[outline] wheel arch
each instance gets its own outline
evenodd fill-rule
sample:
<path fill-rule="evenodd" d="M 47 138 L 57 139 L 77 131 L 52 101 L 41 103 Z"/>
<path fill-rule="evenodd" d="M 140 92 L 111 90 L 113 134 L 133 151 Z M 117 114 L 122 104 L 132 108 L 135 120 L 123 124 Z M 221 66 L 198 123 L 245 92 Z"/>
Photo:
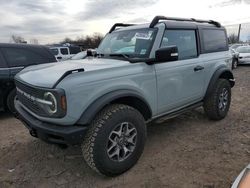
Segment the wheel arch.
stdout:
<path fill-rule="evenodd" d="M 98 113 L 105 107 L 110 104 L 124 104 L 132 107 L 138 110 L 143 116 L 145 120 L 149 120 L 152 116 L 152 111 L 150 106 L 144 98 L 142 95 L 137 92 L 128 90 L 117 90 L 119 91 L 114 91 L 106 94 L 96 100 L 92 103 L 87 108 L 82 114 L 80 118 L 77 122 L 77 124 L 82 125 L 89 125 L 96 115 Z"/>
<path fill-rule="evenodd" d="M 211 93 L 213 90 L 218 79 L 223 78 L 223 79 L 227 79 L 230 83 L 231 87 L 234 87 L 235 83 L 235 79 L 231 70 L 226 67 L 221 67 L 217 69 L 214 73 L 210 80 L 206 93 L 205 97 L 206 97 L 211 94 Z"/>

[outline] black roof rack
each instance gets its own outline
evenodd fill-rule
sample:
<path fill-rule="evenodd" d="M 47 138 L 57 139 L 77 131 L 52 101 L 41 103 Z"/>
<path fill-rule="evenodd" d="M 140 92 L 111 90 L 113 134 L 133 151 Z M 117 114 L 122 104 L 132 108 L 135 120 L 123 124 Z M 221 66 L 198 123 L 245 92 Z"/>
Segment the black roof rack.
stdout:
<path fill-rule="evenodd" d="M 215 25 L 217 27 L 221 27 L 221 24 L 220 23 L 213 20 L 202 20 L 191 18 L 190 19 L 182 18 L 169 17 L 161 16 L 158 16 L 154 17 L 154 18 L 150 24 L 150 28 L 153 28 L 159 21 L 160 20 L 166 20 L 181 21 L 187 21 L 192 22 L 203 23 L 207 23 Z"/>
<path fill-rule="evenodd" d="M 111 33 L 118 27 L 126 27 L 135 25 L 133 24 L 125 24 L 121 23 L 117 23 L 113 25 L 109 32 L 110 33 Z"/>

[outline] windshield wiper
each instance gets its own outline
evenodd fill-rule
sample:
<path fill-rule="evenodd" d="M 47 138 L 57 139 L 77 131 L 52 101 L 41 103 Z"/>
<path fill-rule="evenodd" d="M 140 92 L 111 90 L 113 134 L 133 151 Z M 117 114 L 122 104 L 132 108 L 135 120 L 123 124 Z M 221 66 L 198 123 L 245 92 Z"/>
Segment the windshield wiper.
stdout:
<path fill-rule="evenodd" d="M 130 60 L 129 55 L 125 54 L 120 54 L 116 53 L 118 54 L 115 53 L 113 54 L 109 54 L 110 57 L 116 57 L 114 56 L 119 57 L 123 57 L 127 60 Z"/>

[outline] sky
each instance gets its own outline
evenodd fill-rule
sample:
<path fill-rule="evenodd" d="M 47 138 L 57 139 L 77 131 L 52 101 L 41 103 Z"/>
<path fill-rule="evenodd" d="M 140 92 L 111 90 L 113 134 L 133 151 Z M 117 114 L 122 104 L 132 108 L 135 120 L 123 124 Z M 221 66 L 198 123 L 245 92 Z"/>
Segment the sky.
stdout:
<path fill-rule="evenodd" d="M 11 35 L 15 35 L 22 36 L 28 43 L 33 39 L 37 39 L 40 44 L 49 44 L 59 42 L 66 37 L 74 39 L 81 36 L 90 35 L 94 33 L 100 33 L 105 35 L 113 24 L 117 22 L 130 23 L 145 23 L 149 22 L 157 15 L 162 15 L 172 17 L 194 18 L 201 19 L 212 19 L 220 22 L 224 25 L 229 25 L 247 22 L 250 22 L 250 0 L 0 0 L 0 42 L 10 42 Z"/>

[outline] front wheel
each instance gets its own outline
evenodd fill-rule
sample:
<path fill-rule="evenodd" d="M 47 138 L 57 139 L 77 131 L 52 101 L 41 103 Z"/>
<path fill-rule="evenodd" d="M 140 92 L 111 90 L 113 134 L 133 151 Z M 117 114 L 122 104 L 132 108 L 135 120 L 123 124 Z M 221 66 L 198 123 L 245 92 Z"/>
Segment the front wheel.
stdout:
<path fill-rule="evenodd" d="M 216 83 L 214 88 L 210 95 L 205 98 L 204 103 L 204 109 L 208 117 L 213 120 L 220 120 L 226 117 L 227 114 L 230 106 L 231 100 L 231 86 L 228 80 L 224 79 L 219 79 Z"/>
<path fill-rule="evenodd" d="M 233 59 L 232 65 L 232 69 L 236 69 L 238 65 L 238 60 L 236 58 L 234 61 Z"/>
<path fill-rule="evenodd" d="M 92 124 L 86 136 L 82 145 L 82 150 L 84 158 L 88 165 L 93 169 L 98 172 L 107 176 L 113 176 L 118 175 L 126 171 L 132 167 L 138 160 L 142 154 L 146 138 L 146 128 L 144 119 L 142 115 L 135 109 L 129 106 L 120 104 L 115 104 L 105 108 L 102 112 L 97 115 Z"/>
<path fill-rule="evenodd" d="M 15 106 L 14 105 L 14 101 L 16 98 L 16 89 L 12 89 L 14 90 L 11 90 L 7 97 L 7 105 L 8 109 L 11 113 L 15 115 L 16 113 Z"/>

